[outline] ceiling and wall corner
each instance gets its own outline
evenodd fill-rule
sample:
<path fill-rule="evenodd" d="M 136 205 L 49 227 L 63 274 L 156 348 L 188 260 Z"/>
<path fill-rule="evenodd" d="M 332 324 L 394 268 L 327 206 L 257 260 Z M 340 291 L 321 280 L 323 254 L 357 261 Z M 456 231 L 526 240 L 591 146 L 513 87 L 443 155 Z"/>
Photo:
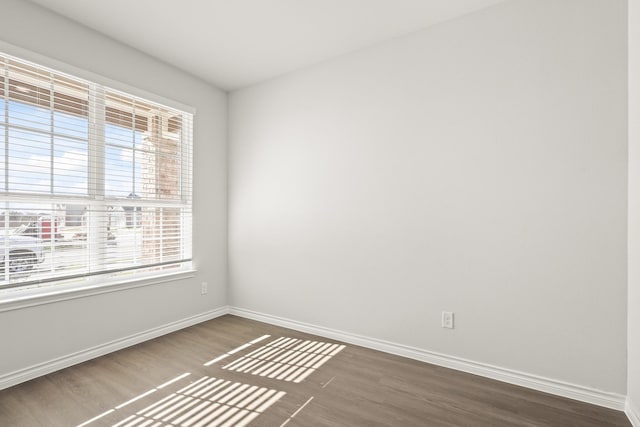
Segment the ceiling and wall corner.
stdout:
<path fill-rule="evenodd" d="M 500 2 L 505 0 L 270 0 L 185 0 L 177 1 L 135 0 L 86 1 L 82 0 L 29 0 L 42 6 L 83 24 L 109 37 L 183 69 L 222 89 L 231 90 L 247 86 L 351 52 Z"/>

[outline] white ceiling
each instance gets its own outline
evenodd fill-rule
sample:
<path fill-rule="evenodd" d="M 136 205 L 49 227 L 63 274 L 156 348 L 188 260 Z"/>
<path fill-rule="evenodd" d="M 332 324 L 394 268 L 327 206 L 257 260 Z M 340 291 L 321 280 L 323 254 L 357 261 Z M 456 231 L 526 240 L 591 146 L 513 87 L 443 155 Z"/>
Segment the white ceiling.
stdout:
<path fill-rule="evenodd" d="M 35 3 L 94 29 L 110 37 L 184 70 L 223 89 L 231 90 L 250 85 L 280 75 L 456 17 L 504 0 L 103 0 L 30 0 Z"/>

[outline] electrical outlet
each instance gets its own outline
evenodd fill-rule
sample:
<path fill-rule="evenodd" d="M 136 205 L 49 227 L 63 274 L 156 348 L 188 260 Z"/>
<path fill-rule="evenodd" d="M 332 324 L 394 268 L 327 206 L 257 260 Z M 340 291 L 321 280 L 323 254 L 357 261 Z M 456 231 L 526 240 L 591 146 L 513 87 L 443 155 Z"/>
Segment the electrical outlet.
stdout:
<path fill-rule="evenodd" d="M 445 328 L 453 329 L 454 327 L 454 313 L 452 312 L 443 311 L 442 314 L 442 327 Z"/>
<path fill-rule="evenodd" d="M 201 285 L 201 294 L 203 295 L 207 294 L 208 290 L 208 286 L 207 282 L 202 282 Z"/>

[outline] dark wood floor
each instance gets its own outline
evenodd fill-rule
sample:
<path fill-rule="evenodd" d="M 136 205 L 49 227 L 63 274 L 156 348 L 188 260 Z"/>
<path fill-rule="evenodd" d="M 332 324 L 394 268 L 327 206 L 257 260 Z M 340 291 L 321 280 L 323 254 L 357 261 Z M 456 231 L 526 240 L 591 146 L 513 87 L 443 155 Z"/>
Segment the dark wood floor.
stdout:
<path fill-rule="evenodd" d="M 391 355 L 229 315 L 188 328 L 13 387 L 0 392 L 0 426 L 86 426 L 151 427 L 182 425 L 186 427 L 217 426 L 388 426 L 631 426 L 623 413 Z"/>

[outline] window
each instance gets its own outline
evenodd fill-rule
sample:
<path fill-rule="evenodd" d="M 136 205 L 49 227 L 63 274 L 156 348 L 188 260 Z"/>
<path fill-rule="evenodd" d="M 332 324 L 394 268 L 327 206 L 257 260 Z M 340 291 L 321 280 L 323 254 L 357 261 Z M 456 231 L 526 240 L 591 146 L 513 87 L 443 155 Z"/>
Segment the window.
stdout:
<path fill-rule="evenodd" d="M 0 53 L 0 289 L 47 284 L 105 281 L 105 277 L 129 278 L 151 273 L 163 274 L 189 266 L 191 257 L 191 175 L 192 115 Z"/>

